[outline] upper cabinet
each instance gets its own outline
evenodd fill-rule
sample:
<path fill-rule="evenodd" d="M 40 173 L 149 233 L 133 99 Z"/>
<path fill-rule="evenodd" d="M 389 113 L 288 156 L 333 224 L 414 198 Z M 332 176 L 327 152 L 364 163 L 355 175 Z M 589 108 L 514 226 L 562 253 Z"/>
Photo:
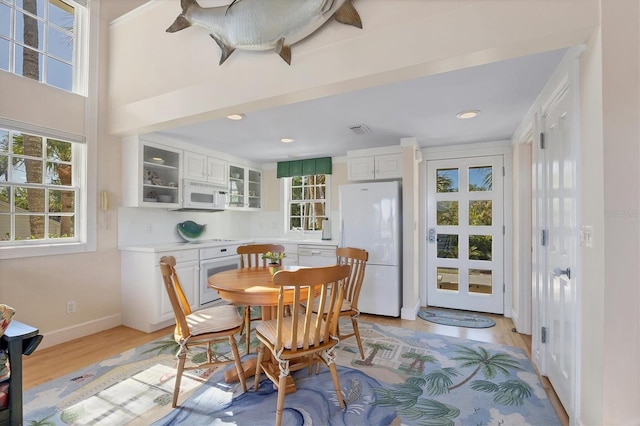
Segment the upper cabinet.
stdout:
<path fill-rule="evenodd" d="M 194 180 L 208 182 L 227 186 L 228 181 L 228 165 L 227 161 L 217 158 L 198 153 L 188 151 L 184 151 L 183 158 L 184 178 Z"/>
<path fill-rule="evenodd" d="M 135 207 L 177 208 L 180 204 L 180 183 L 182 176 L 182 151 L 159 144 L 142 140 L 137 137 L 128 137 L 123 140 L 122 145 L 123 201 L 123 206 Z"/>
<path fill-rule="evenodd" d="M 358 156 L 348 157 L 348 180 L 352 181 L 363 180 L 392 179 L 402 178 L 402 157 L 401 153 L 362 155 L 359 151 Z"/>
<path fill-rule="evenodd" d="M 236 209 L 244 209 L 257 210 L 262 208 L 262 172 L 258 170 L 229 164 L 229 208 Z"/>

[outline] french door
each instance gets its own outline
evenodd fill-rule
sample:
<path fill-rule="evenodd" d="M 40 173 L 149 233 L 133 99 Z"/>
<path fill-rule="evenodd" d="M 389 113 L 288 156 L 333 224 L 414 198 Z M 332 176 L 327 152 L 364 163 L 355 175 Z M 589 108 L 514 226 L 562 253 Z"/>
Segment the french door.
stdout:
<path fill-rule="evenodd" d="M 503 251 L 503 156 L 490 156 L 428 161 L 427 166 L 427 258 L 427 305 L 432 306 L 502 314 L 504 310 Z"/>

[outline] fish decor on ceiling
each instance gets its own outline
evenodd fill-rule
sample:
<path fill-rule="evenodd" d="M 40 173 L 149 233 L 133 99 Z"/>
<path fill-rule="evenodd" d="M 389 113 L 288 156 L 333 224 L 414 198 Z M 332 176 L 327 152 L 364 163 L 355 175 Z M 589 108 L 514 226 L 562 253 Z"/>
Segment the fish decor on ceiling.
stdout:
<path fill-rule="evenodd" d="M 236 49 L 257 51 L 274 50 L 286 63 L 291 64 L 291 45 L 311 35 L 334 15 L 338 22 L 362 28 L 362 23 L 359 15 L 350 0 L 235 0 L 227 6 L 210 7 L 204 8 L 199 5 L 196 0 L 181 0 L 182 12 L 166 31 L 172 33 L 194 25 L 206 28 L 221 50 L 220 65 L 225 62 Z"/>

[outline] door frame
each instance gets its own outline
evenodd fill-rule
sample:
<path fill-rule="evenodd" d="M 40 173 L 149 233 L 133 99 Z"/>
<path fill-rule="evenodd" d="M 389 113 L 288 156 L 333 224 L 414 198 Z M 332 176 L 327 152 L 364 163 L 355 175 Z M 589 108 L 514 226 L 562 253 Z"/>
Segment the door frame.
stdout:
<path fill-rule="evenodd" d="M 427 265 L 426 261 L 428 249 L 427 208 L 427 162 L 431 160 L 439 160 L 499 155 L 503 155 L 503 165 L 505 170 L 503 199 L 505 232 L 504 239 L 504 266 L 503 275 L 505 283 L 504 302 L 504 317 L 511 317 L 513 290 L 511 279 L 513 271 L 513 254 L 512 234 L 513 220 L 512 216 L 513 202 L 512 175 L 513 168 L 511 140 L 469 144 L 444 147 L 425 148 L 421 150 L 423 160 L 421 164 L 419 173 L 420 201 L 420 259 L 425 260 L 420 262 L 419 271 L 419 293 L 421 306 L 427 306 Z"/>

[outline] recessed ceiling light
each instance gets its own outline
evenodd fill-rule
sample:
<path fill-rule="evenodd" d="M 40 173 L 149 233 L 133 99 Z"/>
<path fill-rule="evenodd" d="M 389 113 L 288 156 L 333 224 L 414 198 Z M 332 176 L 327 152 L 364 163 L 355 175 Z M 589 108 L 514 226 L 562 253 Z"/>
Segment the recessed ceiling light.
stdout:
<path fill-rule="evenodd" d="M 473 118 L 477 117 L 480 113 L 480 111 L 478 110 L 468 110 L 466 111 L 462 111 L 456 114 L 456 117 L 460 119 L 466 119 Z"/>
<path fill-rule="evenodd" d="M 241 120 L 245 118 L 245 115 L 243 114 L 237 113 L 235 114 L 231 114 L 227 116 L 228 119 L 233 120 Z"/>
<path fill-rule="evenodd" d="M 281 138 L 280 141 L 284 143 L 290 143 L 295 141 L 295 139 L 294 138 L 284 137 L 285 138 Z"/>

